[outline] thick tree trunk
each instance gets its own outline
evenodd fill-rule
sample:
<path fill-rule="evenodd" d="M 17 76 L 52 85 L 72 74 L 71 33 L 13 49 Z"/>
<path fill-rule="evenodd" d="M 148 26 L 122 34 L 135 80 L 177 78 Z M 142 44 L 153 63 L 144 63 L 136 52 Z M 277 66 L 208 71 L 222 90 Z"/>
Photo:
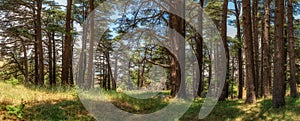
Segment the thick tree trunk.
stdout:
<path fill-rule="evenodd" d="M 228 96 L 228 91 L 229 85 L 227 81 L 229 78 L 230 73 L 229 68 L 229 50 L 227 42 L 227 18 L 228 4 L 228 0 L 224 0 L 223 6 L 222 23 L 222 33 L 221 33 L 223 44 L 225 49 L 227 69 L 226 70 L 226 79 L 223 81 L 225 81 L 224 85 L 225 85 L 223 89 L 220 97 L 219 100 L 222 101 L 226 100 L 226 99 Z"/>
<path fill-rule="evenodd" d="M 42 1 L 44 0 L 37 0 L 37 16 L 36 14 L 37 18 L 36 24 L 37 26 L 36 25 L 37 34 L 36 32 L 37 40 L 37 44 L 38 60 L 38 78 L 39 76 L 38 81 L 40 86 L 43 86 L 44 84 L 44 64 L 43 60 L 44 62 L 43 53 L 43 47 L 42 30 L 42 24 L 41 20 L 42 20 L 41 14 L 42 10 Z"/>
<path fill-rule="evenodd" d="M 265 98 L 268 98 L 270 95 L 270 83 L 268 82 L 271 82 L 271 62 L 270 45 L 270 4 L 271 0 L 265 0 L 264 6 L 265 6 L 264 26 L 264 32 L 263 36 L 264 36 L 262 47 L 263 51 L 263 56 L 263 74 L 262 78 L 263 82 L 263 94 Z"/>
<path fill-rule="evenodd" d="M 93 54 L 94 41 L 95 37 L 94 39 L 94 12 L 93 14 L 94 6 L 94 0 L 90 0 L 89 2 L 90 6 L 90 18 L 89 25 L 90 23 L 89 27 L 90 33 L 89 43 L 88 56 L 89 54 L 88 61 L 88 70 L 87 74 L 88 72 L 87 82 L 86 84 L 87 88 L 91 88 L 94 77 L 93 76 L 93 61 L 94 57 L 93 56 L 94 52 Z"/>
<path fill-rule="evenodd" d="M 254 61 L 254 82 L 255 94 L 257 98 L 259 95 L 259 65 L 258 59 L 259 53 L 258 48 L 259 50 L 258 45 L 258 20 L 257 16 L 258 10 L 258 0 L 253 0 L 252 3 L 252 35 L 253 33 L 252 37 L 253 45 Z"/>
<path fill-rule="evenodd" d="M 244 46 L 245 50 L 246 66 L 246 87 L 247 91 L 245 104 L 246 103 L 255 103 L 256 101 L 256 99 L 254 87 L 254 68 L 253 49 L 251 25 L 252 25 L 251 20 L 251 11 L 250 0 L 244 0 L 242 1 L 243 11 L 243 24 L 244 42 L 245 42 Z"/>
<path fill-rule="evenodd" d="M 185 25 L 184 18 L 180 18 L 179 15 L 184 16 L 185 14 L 184 8 L 185 4 L 185 0 L 181 1 L 175 1 L 174 6 L 174 8 L 169 9 L 176 14 L 174 15 L 170 15 L 170 27 L 174 29 L 175 29 L 176 33 L 170 32 L 169 36 L 174 39 L 170 40 L 172 44 L 172 48 L 175 56 L 172 57 L 171 62 L 171 96 L 174 97 L 176 96 L 180 98 L 184 98 L 186 96 L 185 77 L 185 69 L 180 69 L 180 67 L 184 68 L 185 66 Z"/>
<path fill-rule="evenodd" d="M 34 72 L 35 82 L 34 80 L 35 85 L 38 85 L 39 76 L 38 69 L 38 46 L 37 42 L 38 44 L 38 40 L 37 36 L 35 36 L 34 37 Z M 34 17 L 34 24 L 35 28 L 34 31 L 35 35 L 37 35 L 37 22 L 36 9 L 33 9 Z M 34 1 L 34 5 L 36 5 L 36 1 Z"/>
<path fill-rule="evenodd" d="M 284 80 L 285 82 L 284 67 L 284 43 L 284 1 L 282 0 L 276 0 L 275 3 L 275 34 L 274 59 L 274 74 L 273 91 L 272 95 L 273 95 L 272 100 L 274 109 L 285 105 L 284 90 Z"/>
<path fill-rule="evenodd" d="M 295 79 L 296 75 L 295 53 L 294 36 L 294 27 L 293 20 L 294 22 L 293 13 L 294 9 L 293 8 L 293 4 L 294 0 L 288 0 L 288 12 L 287 17 L 288 15 L 288 30 L 287 28 L 288 33 L 289 47 L 290 64 L 290 93 L 291 97 L 296 98 L 298 96 L 297 92 L 297 88 L 296 77 Z"/>
<path fill-rule="evenodd" d="M 69 85 L 70 83 L 70 65 L 72 55 L 71 57 L 72 45 L 71 47 L 72 42 L 71 29 L 71 12 L 72 4 L 72 0 L 68 0 L 67 2 L 67 6 L 66 23 L 66 33 L 64 43 L 64 49 L 62 59 L 62 79 L 61 81 L 62 85 Z"/>
<path fill-rule="evenodd" d="M 260 38 L 261 36 L 261 40 L 260 42 L 261 46 L 260 53 L 261 51 L 260 61 L 261 59 L 260 64 L 260 69 L 259 71 L 260 75 L 260 79 L 258 80 L 262 81 L 260 83 L 260 92 L 261 90 L 260 95 L 260 97 L 264 97 L 264 86 L 265 82 L 264 81 L 266 80 L 263 80 L 263 76 L 265 76 L 264 73 L 264 56 L 263 58 L 264 54 L 264 48 L 263 48 L 265 40 L 264 39 L 264 35 L 263 37 L 264 33 L 264 24 L 265 26 L 264 22 L 264 18 L 262 15 L 261 20 L 261 34 Z"/>

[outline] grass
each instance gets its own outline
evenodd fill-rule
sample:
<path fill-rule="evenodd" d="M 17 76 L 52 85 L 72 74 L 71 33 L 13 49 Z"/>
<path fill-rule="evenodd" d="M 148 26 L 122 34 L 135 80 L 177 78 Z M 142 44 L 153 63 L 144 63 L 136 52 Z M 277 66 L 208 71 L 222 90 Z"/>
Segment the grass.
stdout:
<path fill-rule="evenodd" d="M 19 85 L 13 85 L 1 82 L 0 83 L 0 120 L 21 120 L 46 120 L 53 121 L 64 120 L 75 121 L 73 120 L 92 121 L 96 120 L 88 112 L 79 100 L 75 90 L 71 89 L 64 90 L 59 88 L 54 89 L 34 88 L 30 88 Z M 230 100 L 218 103 L 209 116 L 203 119 L 209 121 L 214 120 L 218 121 L 245 120 L 271 120 L 269 121 L 278 120 L 284 120 L 291 121 L 300 119 L 300 98 L 294 99 L 286 96 L 286 106 L 281 108 L 276 109 L 272 108 L 272 103 L 271 99 L 261 99 L 255 104 L 248 105 L 244 104 L 244 100 Z M 161 98 L 155 97 L 151 99 L 139 99 L 133 98 L 125 94 L 111 91 L 105 93 L 113 104 L 120 109 L 133 113 L 142 114 L 146 114 L 160 110 L 170 103 L 170 98 Z M 198 121 L 198 114 L 204 99 L 196 99 L 189 109 L 179 120 L 184 121 Z M 167 94 L 170 92 L 161 92 Z"/>

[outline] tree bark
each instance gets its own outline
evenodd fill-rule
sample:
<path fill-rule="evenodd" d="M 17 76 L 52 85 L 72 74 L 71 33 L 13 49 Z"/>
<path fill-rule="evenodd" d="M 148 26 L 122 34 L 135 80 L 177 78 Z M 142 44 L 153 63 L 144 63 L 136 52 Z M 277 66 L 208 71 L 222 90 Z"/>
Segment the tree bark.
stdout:
<path fill-rule="evenodd" d="M 264 32 L 263 36 L 264 36 L 262 47 L 263 51 L 263 70 L 262 81 L 263 79 L 263 94 L 265 98 L 268 98 L 270 95 L 270 83 L 268 82 L 271 82 L 271 62 L 270 45 L 270 6 L 271 0 L 265 0 L 264 6 L 265 6 L 264 26 Z"/>
<path fill-rule="evenodd" d="M 228 4 L 228 0 L 224 0 L 223 6 L 222 23 L 222 29 L 221 34 L 224 47 L 225 48 L 226 60 L 227 67 L 226 72 L 226 77 L 224 81 L 225 81 L 224 85 L 225 85 L 223 89 L 220 97 L 219 100 L 222 101 L 226 100 L 226 99 L 228 96 L 228 91 L 229 85 L 227 81 L 229 78 L 230 73 L 229 68 L 229 50 L 227 42 L 227 18 Z"/>
<path fill-rule="evenodd" d="M 196 53 L 197 53 L 196 55 L 199 68 L 199 72 L 201 73 L 197 73 L 199 74 L 199 81 L 198 85 L 197 96 L 200 97 L 202 92 L 204 89 L 203 81 L 202 78 L 203 76 L 201 72 L 204 70 L 203 69 L 203 36 L 202 38 L 203 34 L 203 15 L 202 8 L 199 12 L 199 16 L 198 20 L 199 24 L 199 36 L 196 35 Z M 204 0 L 200 0 L 199 3 L 200 7 L 203 8 L 204 2 Z"/>
<path fill-rule="evenodd" d="M 294 27 L 293 20 L 294 22 L 293 13 L 294 9 L 293 8 L 293 4 L 294 0 L 288 0 L 288 15 L 287 13 L 288 19 L 288 29 L 287 29 L 289 44 L 289 48 L 290 64 L 289 62 L 290 68 L 290 93 L 291 97 L 296 98 L 298 96 L 297 91 L 296 74 L 296 68 L 295 55 L 294 34 Z"/>
<path fill-rule="evenodd" d="M 41 14 L 42 10 L 42 1 L 44 0 L 37 0 L 37 11 L 36 18 L 37 16 L 36 26 L 37 24 L 36 28 L 37 32 L 36 34 L 37 38 L 37 44 L 38 60 L 38 78 L 39 76 L 38 81 L 40 86 L 43 86 L 44 84 L 44 64 L 43 60 L 44 62 L 43 53 L 43 47 L 42 30 L 42 24 L 41 20 L 42 20 Z"/>
<path fill-rule="evenodd" d="M 234 61 L 235 63 L 235 59 L 236 58 L 232 57 L 231 70 L 231 80 L 230 78 L 231 82 L 230 85 L 231 83 L 230 87 L 231 85 L 231 95 L 230 93 L 231 99 L 234 99 L 234 87 L 235 75 L 234 77 L 235 68 L 234 63 L 235 65 Z"/>
<path fill-rule="evenodd" d="M 252 32 L 253 45 L 254 61 L 254 85 L 255 93 L 256 97 L 259 97 L 259 83 L 260 83 L 258 79 L 259 79 L 259 64 L 258 59 L 259 53 L 258 48 L 259 50 L 258 45 L 258 19 L 257 15 L 258 11 L 258 0 L 253 0 L 252 3 Z"/>
<path fill-rule="evenodd" d="M 90 6 L 90 18 L 89 25 L 90 23 L 89 27 L 90 31 L 89 30 L 90 34 L 89 43 L 88 56 L 89 54 L 88 61 L 88 70 L 87 74 L 88 72 L 87 82 L 86 84 L 87 88 L 91 88 L 94 77 L 93 76 L 93 58 L 94 60 L 93 56 L 94 52 L 93 54 L 94 40 L 94 12 L 93 14 L 94 6 L 94 0 L 90 0 L 89 2 Z"/>
<path fill-rule="evenodd" d="M 72 4 L 72 0 L 68 0 L 67 2 L 67 6 L 66 23 L 66 33 L 64 43 L 64 49 L 62 57 L 62 79 L 61 81 L 62 85 L 67 85 L 71 84 L 70 81 L 70 71 L 71 55 L 72 48 L 71 43 L 72 45 L 71 27 L 71 16 Z"/>
<path fill-rule="evenodd" d="M 285 79 L 284 64 L 284 40 L 284 1 L 282 0 L 276 0 L 275 3 L 275 34 L 274 59 L 274 74 L 273 91 L 272 95 L 273 95 L 272 99 L 273 107 L 276 108 L 280 107 L 285 105 L 284 90 L 284 83 Z"/>
<path fill-rule="evenodd" d="M 35 82 L 34 80 L 35 85 L 38 85 L 39 76 L 38 69 L 38 46 L 37 42 L 38 44 L 38 40 L 37 36 L 35 36 L 34 37 L 34 72 Z M 35 35 L 37 35 L 37 20 L 36 9 L 33 9 L 34 24 L 35 28 L 34 31 Z M 34 5 L 36 5 L 36 3 L 38 2 L 34 1 Z"/>
<path fill-rule="evenodd" d="M 52 48 L 53 52 L 53 62 L 52 60 L 53 64 L 53 71 L 52 75 L 53 81 L 53 85 L 56 85 L 56 50 L 55 45 L 56 47 L 55 36 L 55 32 L 53 32 L 52 35 L 53 42 L 52 40 L 53 43 L 52 44 L 53 50 Z"/>
<path fill-rule="evenodd" d="M 238 50 L 238 98 L 241 99 L 242 99 L 243 95 L 243 84 L 244 86 L 243 77 L 243 62 L 242 51 L 242 47 L 239 47 Z M 239 6 L 240 6 L 237 1 L 238 0 L 234 0 L 235 10 L 236 23 L 237 27 L 237 37 L 240 43 L 242 43 L 241 31 L 240 20 L 239 16 L 240 14 L 240 10 Z"/>
<path fill-rule="evenodd" d="M 48 64 L 49 68 L 49 78 L 50 86 L 53 86 L 53 65 L 52 50 L 52 41 L 54 41 L 54 38 L 52 38 L 52 33 L 51 32 L 47 32 L 48 36 L 48 58 L 49 58 L 48 62 L 49 66 Z"/>
<path fill-rule="evenodd" d="M 254 87 L 254 68 L 253 49 L 251 25 L 252 25 L 251 20 L 251 11 L 250 0 L 244 0 L 242 1 L 243 11 L 243 26 L 244 40 L 245 44 L 244 44 L 246 63 L 246 87 L 247 91 L 245 104 L 246 103 L 255 103 L 256 101 L 256 99 Z"/>
<path fill-rule="evenodd" d="M 21 39 L 22 49 L 23 49 L 24 61 L 23 63 L 24 67 L 24 71 L 25 85 L 27 86 L 29 82 L 29 76 L 28 63 L 27 50 L 24 39 Z"/>

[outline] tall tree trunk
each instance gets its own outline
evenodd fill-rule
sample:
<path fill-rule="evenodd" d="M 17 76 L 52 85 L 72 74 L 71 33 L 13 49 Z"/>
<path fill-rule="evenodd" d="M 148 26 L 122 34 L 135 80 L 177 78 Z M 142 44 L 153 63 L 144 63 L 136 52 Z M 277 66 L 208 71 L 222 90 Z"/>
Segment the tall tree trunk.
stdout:
<path fill-rule="evenodd" d="M 271 82 L 271 62 L 270 45 L 270 6 L 271 0 L 265 0 L 264 7 L 265 5 L 265 9 L 264 24 L 264 32 L 263 36 L 264 36 L 262 47 L 263 51 L 263 70 L 263 74 L 262 78 L 263 82 L 263 94 L 265 98 L 268 98 L 270 95 L 270 83 L 268 82 Z"/>
<path fill-rule="evenodd" d="M 34 27 L 35 25 L 34 34 L 35 32 L 34 41 L 34 72 L 35 82 L 34 80 L 35 85 L 38 85 L 39 76 L 38 69 L 38 46 L 37 42 L 38 44 L 37 31 L 37 20 L 36 9 L 33 9 L 34 17 Z M 36 1 L 34 1 L 34 5 L 36 5 Z"/>
<path fill-rule="evenodd" d="M 115 60 L 114 69 L 113 80 L 114 78 L 113 83 L 113 88 L 115 91 L 116 87 L 116 83 L 118 79 L 118 57 L 116 54 Z"/>
<path fill-rule="evenodd" d="M 243 84 L 244 86 L 243 77 L 243 62 L 242 51 L 242 47 L 239 47 L 238 50 L 238 98 L 241 99 L 242 99 L 243 95 Z M 239 16 L 240 14 L 240 4 L 238 4 L 237 0 L 234 0 L 235 12 L 236 21 L 237 29 L 237 37 L 240 43 L 242 43 L 241 31 L 240 20 Z"/>
<path fill-rule="evenodd" d="M 48 54 L 49 62 L 48 60 L 49 66 L 48 64 L 49 68 L 49 81 L 51 86 L 53 86 L 53 63 L 52 54 L 53 56 L 52 51 L 52 41 L 54 41 L 54 38 L 52 38 L 52 33 L 51 32 L 47 32 L 48 36 Z"/>
<path fill-rule="evenodd" d="M 235 59 L 236 58 L 232 57 L 232 60 L 231 67 L 232 65 L 231 70 L 232 68 L 231 73 L 231 80 L 230 78 L 231 82 L 230 85 L 231 83 L 231 93 L 230 96 L 231 94 L 231 99 L 235 98 L 234 97 L 234 87 L 235 75 L 234 77 L 235 68 L 234 63 L 235 65 L 234 61 L 235 63 Z"/>
<path fill-rule="evenodd" d="M 258 20 L 257 16 L 258 10 L 258 0 L 253 0 L 252 3 L 252 37 L 253 45 L 254 61 L 254 84 L 255 94 L 257 98 L 259 96 L 258 92 L 259 94 L 259 72 L 258 74 L 259 70 L 259 66 L 258 57 L 259 53 L 258 48 Z"/>
<path fill-rule="evenodd" d="M 173 39 L 169 40 L 172 41 L 173 52 L 176 54 L 172 57 L 171 62 L 171 83 L 173 88 L 171 90 L 171 96 L 175 97 L 176 96 L 180 98 L 184 98 L 186 96 L 185 77 L 185 69 L 180 69 L 180 67 L 185 67 L 185 24 L 184 19 L 180 18 L 180 15 L 184 17 L 185 13 L 184 9 L 185 5 L 185 0 L 175 0 L 174 7 L 169 10 L 176 14 L 174 15 L 170 15 L 170 26 L 175 29 L 176 33 L 171 32 L 169 36 L 173 38 Z"/>
<path fill-rule="evenodd" d="M 287 35 L 287 31 L 285 27 L 284 28 L 284 53 L 283 57 L 284 61 L 283 60 L 284 64 L 284 69 L 283 67 L 284 74 L 284 78 L 283 89 L 283 93 L 284 97 L 286 94 L 287 80 L 287 67 L 288 63 L 287 60 L 288 62 L 287 57 L 288 59 L 287 55 L 288 56 L 287 52 L 288 54 L 288 46 L 287 48 L 288 44 Z M 286 25 L 286 19 L 284 19 L 284 25 Z M 286 18 L 285 16 L 284 18 Z"/>
<path fill-rule="evenodd" d="M 200 97 L 202 92 L 204 89 L 204 87 L 202 78 L 203 74 L 202 76 L 203 66 L 203 36 L 202 38 L 203 34 L 203 13 L 201 8 L 199 11 L 199 15 L 197 16 L 199 16 L 198 20 L 199 24 L 199 34 L 201 35 L 196 36 L 196 53 L 197 53 L 196 55 L 199 68 L 199 81 L 198 85 L 197 96 Z M 200 0 L 199 3 L 200 7 L 203 8 L 204 4 L 204 0 Z"/>
<path fill-rule="evenodd" d="M 253 49 L 251 25 L 252 25 L 251 20 L 251 11 L 250 0 L 244 0 L 242 1 L 243 11 L 243 24 L 244 42 L 245 42 L 244 46 L 245 50 L 246 66 L 246 87 L 247 91 L 245 104 L 246 103 L 255 103 L 256 101 L 256 99 L 254 87 L 254 68 Z"/>
<path fill-rule="evenodd" d="M 260 92 L 261 90 L 260 94 L 260 97 L 264 97 L 264 88 L 265 80 L 263 80 L 263 76 L 265 76 L 264 73 L 264 56 L 263 58 L 264 54 L 264 48 L 263 48 L 265 40 L 264 39 L 264 24 L 265 26 L 264 21 L 264 16 L 261 16 L 261 37 L 260 35 L 261 39 L 260 44 L 261 44 L 261 48 L 260 53 L 261 51 L 260 61 L 261 59 L 260 64 L 260 69 L 259 71 L 260 75 L 260 79 L 258 80 L 262 81 L 260 83 Z"/>
<path fill-rule="evenodd" d="M 285 105 L 284 90 L 284 83 L 285 79 L 284 64 L 284 40 L 284 1 L 282 0 L 275 0 L 275 41 L 274 52 L 274 74 L 273 91 L 272 95 L 273 95 L 272 100 L 274 109 Z"/>
<path fill-rule="evenodd" d="M 53 81 L 53 85 L 56 85 L 56 50 L 55 45 L 56 47 L 55 36 L 55 32 L 53 32 L 52 35 L 53 42 L 52 40 L 53 43 L 52 44 L 53 50 L 52 48 L 53 52 L 53 62 L 52 60 L 53 64 L 53 71 L 52 75 Z"/>
<path fill-rule="evenodd" d="M 25 43 L 26 42 L 22 39 L 21 38 L 22 50 L 23 48 L 24 62 L 23 63 L 24 67 L 24 71 L 25 85 L 27 86 L 29 82 L 29 74 L 28 70 L 29 72 L 28 68 L 28 64 L 27 49 Z"/>
<path fill-rule="evenodd" d="M 288 0 L 288 12 L 287 17 L 288 15 L 288 29 L 287 29 L 289 44 L 289 48 L 290 64 L 290 93 L 291 97 L 295 98 L 299 95 L 297 93 L 297 89 L 296 76 L 296 68 L 295 59 L 295 55 L 294 34 L 294 27 L 293 20 L 294 22 L 293 13 L 294 9 L 293 8 L 293 4 L 294 0 Z"/>
<path fill-rule="evenodd" d="M 38 58 L 38 73 L 39 77 L 38 81 L 40 86 L 44 85 L 44 64 L 43 60 L 44 62 L 43 53 L 43 47 L 42 30 L 42 24 L 41 20 L 42 20 L 41 14 L 42 10 L 42 1 L 44 0 L 37 0 L 37 15 L 36 15 L 37 17 L 36 26 L 37 24 L 36 28 L 37 32 L 36 34 L 37 38 L 37 42 Z"/>
<path fill-rule="evenodd" d="M 211 54 L 209 54 L 209 70 L 208 81 L 208 85 L 212 84 L 211 83 L 212 77 L 212 61 Z"/>
<path fill-rule="evenodd" d="M 89 55 L 88 62 L 88 71 L 87 84 L 87 88 L 91 88 L 91 87 L 94 77 L 92 77 L 93 73 L 93 55 L 94 39 L 94 12 L 93 14 L 94 6 L 94 0 L 90 0 L 89 2 L 90 6 L 90 18 L 89 25 L 90 23 L 89 27 L 90 31 L 89 31 L 90 33 L 88 55 Z"/>
<path fill-rule="evenodd" d="M 228 91 L 229 85 L 227 81 L 229 78 L 230 73 L 229 70 L 229 50 L 227 42 L 227 18 L 228 4 L 228 0 L 224 0 L 223 6 L 222 23 L 222 33 L 221 33 L 223 44 L 225 49 L 227 69 L 226 70 L 226 79 L 223 81 L 225 81 L 224 85 L 225 85 L 223 89 L 220 97 L 219 100 L 222 101 L 226 100 L 226 99 L 228 96 Z"/>
<path fill-rule="evenodd" d="M 113 76 L 112 69 L 111 70 L 110 56 L 109 52 L 106 52 L 106 60 L 108 72 L 109 80 L 107 81 L 111 82 L 109 84 L 109 89 L 116 90 L 116 86 L 114 80 L 115 80 Z"/>
<path fill-rule="evenodd" d="M 65 85 L 70 84 L 70 65 L 71 59 L 72 43 L 71 26 L 71 16 L 72 4 L 72 0 L 68 0 L 67 2 L 67 6 L 66 23 L 66 33 L 64 43 L 64 48 L 62 60 L 62 85 Z"/>

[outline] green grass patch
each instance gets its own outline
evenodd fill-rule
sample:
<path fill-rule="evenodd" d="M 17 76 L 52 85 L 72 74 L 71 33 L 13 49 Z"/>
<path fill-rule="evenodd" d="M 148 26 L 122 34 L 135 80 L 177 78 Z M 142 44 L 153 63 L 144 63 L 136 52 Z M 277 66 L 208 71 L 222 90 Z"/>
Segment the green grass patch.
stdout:
<path fill-rule="evenodd" d="M 15 85 L 8 83 L 0 82 L 0 120 L 6 121 L 15 120 L 38 120 L 57 121 L 61 120 L 74 121 L 78 120 L 85 121 L 94 121 L 94 119 L 85 108 L 78 98 L 75 89 L 71 88 L 66 88 L 68 89 L 58 87 L 54 88 L 45 88 L 25 87 L 21 85 Z M 300 98 L 294 99 L 295 98 L 286 97 L 286 106 L 281 108 L 273 109 L 271 99 L 259 99 L 256 104 L 244 104 L 244 100 L 231 100 L 220 102 L 218 102 L 216 106 L 210 114 L 203 120 L 208 121 L 232 121 L 230 120 L 245 121 L 256 120 L 260 121 L 271 120 L 283 120 L 292 121 L 300 119 Z M 140 114 L 146 114 L 160 110 L 170 104 L 172 99 L 167 96 L 162 98 L 157 95 L 168 95 L 170 91 L 161 92 L 149 99 L 139 99 L 131 97 L 125 93 L 112 91 L 106 91 L 105 94 L 108 98 L 110 102 L 120 109 L 133 113 Z M 185 121 L 199 121 L 198 117 L 201 106 L 204 100 L 199 98 L 200 99 L 195 99 L 191 106 L 183 116 L 178 120 Z"/>

